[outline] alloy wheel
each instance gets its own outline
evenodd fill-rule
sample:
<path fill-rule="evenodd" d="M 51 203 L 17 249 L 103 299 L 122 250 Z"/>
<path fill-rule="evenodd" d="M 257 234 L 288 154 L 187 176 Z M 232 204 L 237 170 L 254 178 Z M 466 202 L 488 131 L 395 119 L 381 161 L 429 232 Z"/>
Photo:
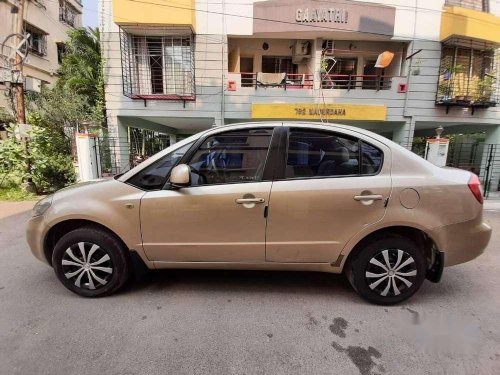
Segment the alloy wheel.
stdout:
<path fill-rule="evenodd" d="M 102 287 L 108 283 L 112 276 L 113 272 L 113 266 L 111 258 L 107 251 L 96 244 L 85 242 L 79 242 L 67 248 L 63 255 L 61 263 L 63 272 L 66 278 L 74 281 L 74 285 L 80 288 L 94 290 Z"/>
<path fill-rule="evenodd" d="M 383 297 L 390 296 L 397 296 L 406 291 L 412 286 L 417 275 L 417 269 L 415 261 L 412 256 L 403 250 L 397 249 L 387 249 L 381 251 L 371 258 L 365 271 L 365 275 L 369 288 Z"/>

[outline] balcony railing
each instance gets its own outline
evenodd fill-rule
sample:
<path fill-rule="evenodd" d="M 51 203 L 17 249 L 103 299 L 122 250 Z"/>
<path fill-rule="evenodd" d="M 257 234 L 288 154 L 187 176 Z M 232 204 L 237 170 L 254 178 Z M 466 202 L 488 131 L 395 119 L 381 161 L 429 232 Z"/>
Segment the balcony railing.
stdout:
<path fill-rule="evenodd" d="M 379 91 L 380 90 L 390 90 L 392 85 L 392 76 L 376 75 L 354 75 L 332 74 L 323 74 L 321 77 L 321 89 L 336 89 L 351 90 L 358 89 Z M 259 87 L 277 87 L 286 89 L 314 89 L 314 74 L 285 74 L 283 80 L 278 83 L 265 84 L 258 81 L 258 73 L 252 72 L 243 72 L 234 74 L 240 74 L 241 80 L 241 87 L 251 87 L 256 89 Z"/>
<path fill-rule="evenodd" d="M 323 74 L 321 84 L 323 89 L 336 89 L 351 90 L 355 89 L 376 90 L 376 91 L 383 90 L 391 90 L 392 76 L 374 75 L 356 75 L 334 74 Z"/>
<path fill-rule="evenodd" d="M 271 83 L 273 84 L 259 82 L 258 77 L 258 73 L 253 72 L 247 73 L 244 72 L 240 73 L 241 77 L 241 87 L 254 87 L 255 89 L 258 87 L 278 87 L 286 89 L 312 89 L 314 82 L 314 76 L 311 74 L 290 74 L 286 73 L 282 81 L 278 83 Z"/>
<path fill-rule="evenodd" d="M 489 0 L 445 0 L 445 6 L 455 6 L 463 8 L 470 9 L 478 11 L 489 12 Z"/>

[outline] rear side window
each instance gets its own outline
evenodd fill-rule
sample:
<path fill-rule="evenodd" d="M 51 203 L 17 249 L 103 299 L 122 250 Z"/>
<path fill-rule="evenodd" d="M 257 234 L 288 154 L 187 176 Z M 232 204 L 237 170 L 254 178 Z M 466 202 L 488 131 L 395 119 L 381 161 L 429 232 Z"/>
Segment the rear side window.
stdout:
<path fill-rule="evenodd" d="M 141 171 L 127 181 L 130 184 L 144 190 L 159 190 L 163 187 L 171 170 L 188 150 L 192 146 L 194 142 L 192 142 L 183 146 L 169 154 L 166 155 Z"/>
<path fill-rule="evenodd" d="M 370 174 L 375 174 L 379 172 L 382 166 L 383 156 L 382 151 L 375 147 L 361 140 L 361 151 L 362 167 L 361 174 L 365 175 Z"/>
<path fill-rule="evenodd" d="M 383 156 L 382 152 L 373 146 L 357 139 L 329 132 L 292 129 L 289 134 L 285 177 L 289 179 L 294 178 L 305 178 L 351 176 L 367 175 L 377 173 L 381 168 Z"/>
<path fill-rule="evenodd" d="M 206 139 L 193 156 L 189 163 L 192 173 L 192 186 L 203 185 L 254 182 L 261 181 L 265 166 L 273 129 L 244 129 L 240 130 L 227 132 L 217 134 Z"/>

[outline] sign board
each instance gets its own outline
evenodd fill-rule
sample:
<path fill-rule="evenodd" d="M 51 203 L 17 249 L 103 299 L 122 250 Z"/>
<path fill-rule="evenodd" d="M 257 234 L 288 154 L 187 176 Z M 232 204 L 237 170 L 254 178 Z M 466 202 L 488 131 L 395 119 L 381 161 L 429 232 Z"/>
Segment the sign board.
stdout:
<path fill-rule="evenodd" d="M 387 109 L 385 105 L 369 105 L 347 104 L 335 104 L 331 103 L 327 104 L 319 103 L 315 104 L 307 103 L 296 103 L 294 104 L 252 104 L 252 118 L 259 119 L 292 119 L 315 120 L 327 119 L 330 120 L 360 120 L 385 121 L 387 116 Z"/>
<path fill-rule="evenodd" d="M 394 33 L 395 15 L 395 8 L 379 4 L 345 0 L 320 1 L 310 0 L 271 0 L 254 2 L 253 17 L 253 35 L 264 33 L 301 33 L 299 38 L 304 39 L 309 32 L 313 38 L 319 34 L 327 39 L 335 39 L 332 33 L 355 32 L 374 34 L 380 36 L 392 37 Z"/>

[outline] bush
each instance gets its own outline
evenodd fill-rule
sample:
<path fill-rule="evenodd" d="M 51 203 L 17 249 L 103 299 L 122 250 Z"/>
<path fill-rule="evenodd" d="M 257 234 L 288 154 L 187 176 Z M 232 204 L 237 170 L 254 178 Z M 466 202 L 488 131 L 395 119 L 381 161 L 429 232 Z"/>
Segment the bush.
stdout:
<path fill-rule="evenodd" d="M 30 179 L 34 183 L 37 193 L 45 193 L 52 192 L 75 182 L 76 178 L 75 172 L 71 157 L 71 146 L 68 138 L 55 129 L 43 125 L 38 116 L 30 116 L 29 121 L 32 127 L 28 144 L 28 151 L 25 150 L 25 144 L 14 137 L 14 125 L 8 128 L 9 135 L 8 139 L 0 142 L 0 184 L 4 181 L 9 184 L 14 180 L 26 181 Z M 30 168 L 28 172 L 28 164 L 30 164 Z"/>
<path fill-rule="evenodd" d="M 71 153 L 71 146 L 68 138 L 56 129 L 45 126 L 41 126 L 41 120 L 37 116 L 31 115 L 28 122 L 33 125 L 30 133 L 29 150 L 31 166 L 30 176 L 36 187 L 37 192 L 52 192 L 75 182 L 76 180 L 75 170 L 72 162 Z"/>
<path fill-rule="evenodd" d="M 14 133 L 15 129 L 15 125 L 9 125 L 6 129 L 8 133 L 8 138 L 5 140 L 0 140 L 0 187 L 5 186 L 11 181 L 24 179 L 27 175 L 26 153 L 22 143 L 17 140 Z"/>

